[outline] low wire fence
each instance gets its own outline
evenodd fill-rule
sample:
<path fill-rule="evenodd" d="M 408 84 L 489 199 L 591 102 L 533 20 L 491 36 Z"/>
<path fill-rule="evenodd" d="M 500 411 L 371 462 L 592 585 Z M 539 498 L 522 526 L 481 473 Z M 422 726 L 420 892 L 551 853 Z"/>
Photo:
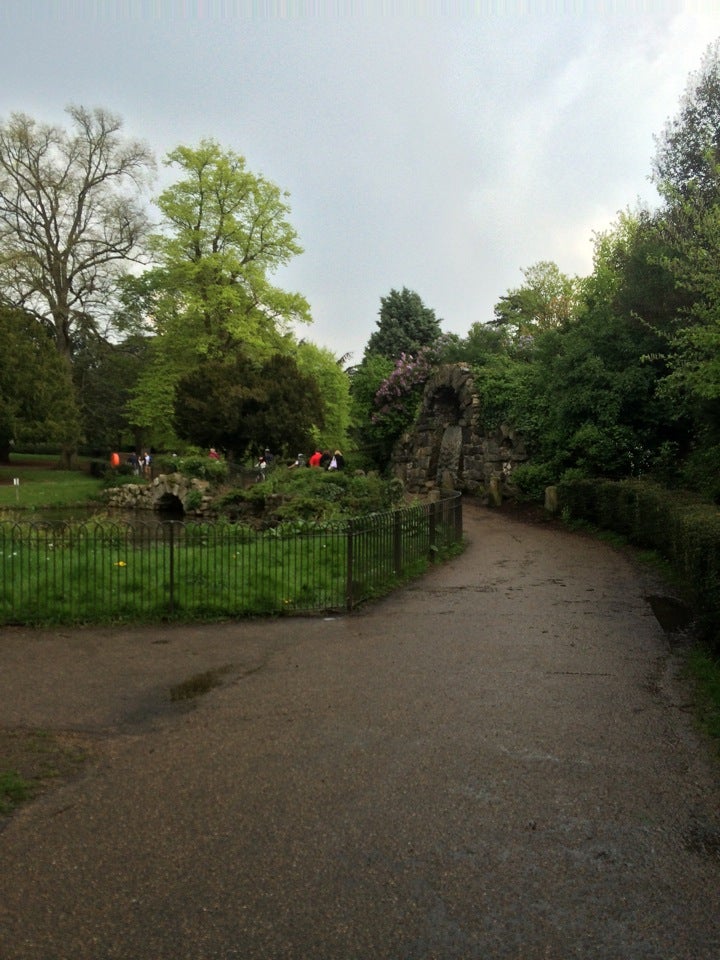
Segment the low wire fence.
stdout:
<path fill-rule="evenodd" d="M 359 603 L 387 592 L 395 585 L 425 571 L 428 563 L 462 540 L 462 501 L 459 494 L 439 502 L 302 529 L 282 527 L 259 532 L 238 524 L 178 522 L 128 523 L 102 521 L 57 525 L 0 520 L 0 625 L 19 624 L 219 619 L 258 615 L 351 610 Z"/>

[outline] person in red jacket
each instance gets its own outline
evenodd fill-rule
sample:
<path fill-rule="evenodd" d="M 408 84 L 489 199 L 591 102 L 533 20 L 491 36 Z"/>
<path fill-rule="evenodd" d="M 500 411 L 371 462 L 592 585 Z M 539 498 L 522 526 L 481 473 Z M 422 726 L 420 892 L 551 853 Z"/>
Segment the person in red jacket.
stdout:
<path fill-rule="evenodd" d="M 319 467 L 322 456 L 322 452 L 316 449 L 312 456 L 310 457 L 308 462 L 310 467 Z"/>

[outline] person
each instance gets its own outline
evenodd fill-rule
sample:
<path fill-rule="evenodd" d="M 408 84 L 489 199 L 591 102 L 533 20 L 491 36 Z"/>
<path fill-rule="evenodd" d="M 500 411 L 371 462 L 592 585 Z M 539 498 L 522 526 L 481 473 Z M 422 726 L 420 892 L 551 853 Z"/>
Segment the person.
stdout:
<path fill-rule="evenodd" d="M 319 465 L 321 469 L 327 470 L 331 461 L 331 456 L 330 451 L 326 450 L 322 452 L 320 461 Z"/>
<path fill-rule="evenodd" d="M 132 471 L 133 475 L 137 476 L 139 473 L 139 464 L 138 457 L 135 451 L 131 451 L 127 459 L 127 462 L 130 467 Z"/>
<path fill-rule="evenodd" d="M 333 459 L 336 465 L 336 469 L 340 470 L 344 468 L 345 462 L 344 457 L 340 450 L 336 450 Z"/>
<path fill-rule="evenodd" d="M 141 465 L 142 463 L 144 477 L 148 480 L 150 480 L 152 476 L 152 459 L 151 454 L 147 451 L 145 451 L 141 458 Z"/>
<path fill-rule="evenodd" d="M 115 469 L 120 466 L 120 455 L 116 452 L 112 452 L 110 458 L 110 464 L 111 468 Z"/>
<path fill-rule="evenodd" d="M 308 463 L 310 467 L 319 467 L 322 456 L 322 454 L 320 450 L 316 448 L 315 451 L 309 459 Z"/>
<path fill-rule="evenodd" d="M 210 459 L 215 460 L 220 460 L 220 457 L 218 453 L 214 447 L 211 447 L 208 455 Z"/>
<path fill-rule="evenodd" d="M 267 465 L 270 466 L 274 459 L 274 457 L 269 448 L 266 447 L 264 453 L 264 458 Z"/>
<path fill-rule="evenodd" d="M 296 458 L 295 462 L 290 465 L 290 468 L 302 467 L 306 466 L 305 456 L 303 453 L 299 453 Z"/>
<path fill-rule="evenodd" d="M 267 468 L 267 463 L 265 457 L 261 456 L 255 466 L 258 472 L 256 476 L 256 481 L 261 481 L 265 479 L 265 472 Z"/>

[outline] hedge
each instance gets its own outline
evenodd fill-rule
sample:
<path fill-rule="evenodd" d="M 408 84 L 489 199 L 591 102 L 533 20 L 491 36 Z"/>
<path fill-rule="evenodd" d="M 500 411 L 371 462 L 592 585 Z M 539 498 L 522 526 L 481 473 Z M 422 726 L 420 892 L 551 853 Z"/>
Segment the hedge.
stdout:
<path fill-rule="evenodd" d="M 720 508 L 689 492 L 672 491 L 646 481 L 631 480 L 621 481 L 573 479 L 558 485 L 558 501 L 564 516 L 584 520 L 600 528 L 613 530 L 623 535 L 634 545 L 655 550 L 666 559 L 685 586 L 702 636 L 715 652 L 720 652 Z"/>

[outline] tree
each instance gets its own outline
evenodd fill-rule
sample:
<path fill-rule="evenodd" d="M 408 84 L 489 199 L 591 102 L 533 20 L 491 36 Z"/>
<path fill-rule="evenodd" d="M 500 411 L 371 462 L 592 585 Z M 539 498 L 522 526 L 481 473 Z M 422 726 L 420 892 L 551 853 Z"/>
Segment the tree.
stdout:
<path fill-rule="evenodd" d="M 323 448 L 344 449 L 347 443 L 351 412 L 350 387 L 349 377 L 342 366 L 342 358 L 337 358 L 329 349 L 320 347 L 309 341 L 303 340 L 298 344 L 295 357 L 299 370 L 317 384 L 323 404 L 323 427 L 312 440 Z"/>
<path fill-rule="evenodd" d="M 210 358 L 204 361 L 191 373 L 180 379 L 176 388 L 175 427 L 179 436 L 203 447 L 217 446 L 226 449 L 233 458 L 242 459 L 250 450 L 259 453 L 267 446 L 275 452 L 304 450 L 311 444 L 313 431 L 322 426 L 322 401 L 315 381 L 301 373 L 292 357 L 276 354 L 260 366 L 245 353 L 237 353 L 231 358 Z"/>
<path fill-rule="evenodd" d="M 102 109 L 68 108 L 72 129 L 38 123 L 24 114 L 15 113 L 0 126 L 0 297 L 4 303 L 21 308 L 52 331 L 58 351 L 66 366 L 62 378 L 69 393 L 72 389 L 71 363 L 75 336 L 100 329 L 102 322 L 110 319 L 118 275 L 140 255 L 149 221 L 139 195 L 153 169 L 153 157 L 143 144 L 123 138 L 120 119 Z M 73 452 L 66 447 L 66 461 Z"/>
<path fill-rule="evenodd" d="M 84 442 L 98 452 L 126 448 L 129 444 L 138 449 L 145 445 L 143 436 L 131 428 L 127 414 L 127 401 L 140 375 L 147 364 L 150 342 L 146 337 L 131 335 L 118 342 L 111 342 L 95 336 L 85 338 L 75 346 L 73 374 L 80 405 Z"/>
<path fill-rule="evenodd" d="M 536 335 L 540 332 L 559 326 L 572 318 L 576 311 L 578 288 L 578 280 L 562 273 L 554 262 L 542 261 L 522 271 L 526 282 L 520 287 L 508 291 L 494 307 L 495 325 L 507 329 L 510 335 L 516 342 Z"/>
<path fill-rule="evenodd" d="M 665 445 L 676 442 L 685 431 L 668 401 L 659 396 L 657 387 L 665 369 L 663 355 L 668 343 L 664 327 L 673 318 L 663 315 L 655 297 L 673 293 L 672 280 L 658 261 L 663 249 L 653 221 L 645 216 L 622 214 L 612 230 L 596 236 L 593 274 L 582 281 L 575 321 L 546 330 L 538 336 L 525 393 L 526 419 L 536 455 L 551 465 L 556 477 L 568 468 L 579 468 L 589 475 L 620 477 L 649 470 Z"/>
<path fill-rule="evenodd" d="M 136 423 L 167 433 L 173 416 L 172 400 L 176 384 L 206 358 L 220 357 L 239 348 L 261 362 L 277 352 L 290 352 L 295 345 L 291 333 L 294 322 L 310 322 L 309 306 L 303 296 L 274 287 L 269 280 L 272 273 L 302 251 L 294 229 L 289 222 L 287 196 L 274 183 L 248 171 L 244 158 L 231 150 L 223 150 L 214 140 L 204 140 L 195 148 L 180 146 L 168 155 L 167 164 L 180 170 L 180 179 L 161 194 L 157 201 L 162 217 L 163 232 L 151 238 L 157 266 L 135 282 L 131 298 L 140 307 L 154 336 L 152 364 L 139 385 L 131 409 Z"/>
<path fill-rule="evenodd" d="M 432 346 L 441 336 L 440 322 L 431 308 L 426 307 L 418 294 L 404 287 L 400 292 L 393 289 L 387 297 L 381 298 L 381 306 L 376 330 L 372 333 L 366 347 L 364 356 L 383 356 L 395 361 L 403 354 L 415 355 L 424 347 Z"/>
<path fill-rule="evenodd" d="M 657 137 L 653 176 L 660 192 L 670 206 L 677 206 L 688 200 L 704 206 L 717 200 L 720 187 L 720 40 L 715 40 L 706 50 L 700 69 L 690 76 L 677 116 L 668 121 L 661 136 Z"/>
<path fill-rule="evenodd" d="M 63 443 L 66 439 L 70 399 L 63 389 L 62 362 L 48 331 L 39 325 L 34 318 L 20 311 L 0 306 L 0 340 L 3 346 L 0 352 L 0 462 L 8 463 L 13 441 L 26 441 Z"/>

